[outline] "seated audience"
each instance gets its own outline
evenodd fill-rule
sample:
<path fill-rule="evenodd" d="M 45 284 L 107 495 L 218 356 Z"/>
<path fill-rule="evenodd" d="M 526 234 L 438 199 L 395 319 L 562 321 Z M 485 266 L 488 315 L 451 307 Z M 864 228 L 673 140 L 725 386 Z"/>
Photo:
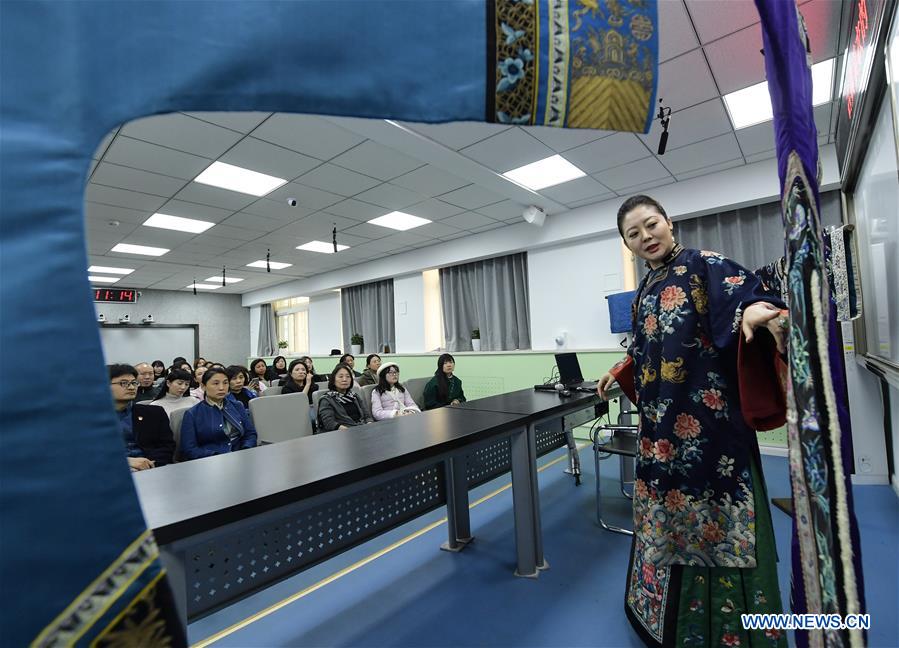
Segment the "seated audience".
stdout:
<path fill-rule="evenodd" d="M 144 361 L 134 366 L 137 372 L 137 379 L 139 383 L 134 401 L 139 402 L 152 400 L 157 397 L 162 387 L 156 384 L 155 372 L 152 366 Z"/>
<path fill-rule="evenodd" d="M 246 409 L 237 400 L 230 397 L 230 379 L 225 371 L 210 367 L 202 377 L 205 393 L 205 399 L 184 413 L 180 434 L 181 460 L 191 460 L 255 447 L 257 443 L 257 434 Z"/>
<path fill-rule="evenodd" d="M 170 418 L 173 411 L 194 406 L 199 400 L 188 393 L 192 374 L 182 369 L 172 369 L 168 374 L 165 380 L 165 388 L 150 404 L 162 407 Z"/>
<path fill-rule="evenodd" d="M 122 364 L 115 364 L 108 367 L 112 397 L 126 449 L 128 464 L 132 471 L 143 470 L 172 463 L 175 446 L 174 439 L 164 410 L 145 404 L 136 404 L 134 401 L 139 385 L 137 370 L 133 366 Z"/>
<path fill-rule="evenodd" d="M 176 367 L 180 368 L 182 364 L 187 363 L 187 362 L 186 358 L 179 356 L 175 358 L 174 358 L 170 366 L 170 368 L 172 367 Z"/>
<path fill-rule="evenodd" d="M 155 360 L 151 363 L 154 373 L 154 379 L 158 385 L 165 380 L 166 372 L 166 368 L 164 364 L 161 360 Z"/>
<path fill-rule="evenodd" d="M 207 361 L 202 357 L 199 357 L 195 359 L 194 367 L 202 366 L 206 366 L 207 365 Z"/>
<path fill-rule="evenodd" d="M 372 415 L 375 420 L 382 420 L 410 414 L 414 414 L 422 412 L 409 393 L 399 381 L 399 366 L 393 362 L 388 362 L 381 365 L 378 371 L 379 382 L 371 394 Z"/>
<path fill-rule="evenodd" d="M 273 380 L 277 378 L 272 368 L 268 367 L 264 359 L 256 358 L 250 364 L 249 372 L 250 374 L 250 383 L 249 387 L 260 394 L 266 389 L 267 385 L 265 381 Z"/>
<path fill-rule="evenodd" d="M 381 357 L 377 354 L 371 354 L 367 356 L 365 368 L 358 380 L 358 384 L 361 386 L 378 384 L 378 377 L 377 372 L 381 364 Z"/>
<path fill-rule="evenodd" d="M 269 373 L 270 377 L 269 380 L 276 380 L 287 375 L 287 363 L 285 357 L 279 355 L 274 358 Z"/>
<path fill-rule="evenodd" d="M 445 352 L 438 358 L 436 374 L 426 385 L 423 393 L 424 409 L 427 410 L 467 401 L 466 400 L 462 387 L 462 381 L 453 374 L 455 365 L 453 356 Z"/>
<path fill-rule="evenodd" d="M 191 383 L 190 395 L 200 400 L 204 400 L 205 396 L 202 381 L 202 377 L 207 370 L 207 365 L 200 365 L 195 368 L 193 375 L 193 379 Z"/>
<path fill-rule="evenodd" d="M 333 371 L 328 382 L 329 391 L 318 400 L 318 429 L 323 432 L 346 429 L 372 422 L 368 415 L 360 396 L 353 389 L 353 379 L 351 370 L 347 365 L 338 364 Z"/>
<path fill-rule="evenodd" d="M 355 359 L 352 354 L 347 353 L 342 355 L 339 362 L 345 364 L 350 367 L 353 373 L 355 378 L 362 376 L 362 374 L 356 371 L 354 367 L 354 363 Z"/>
<path fill-rule="evenodd" d="M 313 382 L 322 382 L 329 381 L 329 375 L 325 374 L 317 374 L 315 371 L 312 358 L 308 356 L 301 356 L 300 359 L 304 364 L 307 368 L 307 370 L 313 377 Z"/>
<path fill-rule="evenodd" d="M 312 375 L 307 370 L 301 359 L 295 359 L 289 364 L 287 376 L 284 381 L 281 393 L 286 394 L 302 392 L 308 395 L 309 404 L 312 405 L 312 394 L 318 389 L 318 385 L 312 380 Z"/>
<path fill-rule="evenodd" d="M 239 402 L 248 410 L 249 405 L 249 401 L 257 397 L 257 394 L 247 386 L 250 381 L 248 372 L 245 367 L 237 365 L 231 365 L 225 370 L 229 380 L 230 392 L 229 397 Z"/>

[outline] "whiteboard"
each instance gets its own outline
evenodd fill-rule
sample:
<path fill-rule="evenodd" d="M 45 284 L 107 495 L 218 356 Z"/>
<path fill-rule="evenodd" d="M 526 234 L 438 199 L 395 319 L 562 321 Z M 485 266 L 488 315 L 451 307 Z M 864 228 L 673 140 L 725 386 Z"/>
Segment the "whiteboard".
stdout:
<path fill-rule="evenodd" d="M 101 341 L 106 364 L 124 363 L 134 365 L 139 363 L 160 360 L 168 367 L 174 358 L 180 356 L 185 358 L 192 364 L 196 356 L 198 345 L 198 325 L 123 325 L 106 325 L 100 327 Z"/>

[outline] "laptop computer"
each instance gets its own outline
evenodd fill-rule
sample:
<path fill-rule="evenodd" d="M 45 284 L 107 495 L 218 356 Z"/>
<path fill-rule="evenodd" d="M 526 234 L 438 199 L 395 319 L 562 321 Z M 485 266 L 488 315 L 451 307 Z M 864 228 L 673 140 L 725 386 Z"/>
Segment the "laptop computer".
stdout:
<path fill-rule="evenodd" d="M 567 388 L 584 388 L 592 391 L 596 386 L 596 382 L 585 382 L 582 373 L 576 353 L 560 353 L 555 355 L 556 364 L 558 368 L 560 376 L 560 382 Z"/>

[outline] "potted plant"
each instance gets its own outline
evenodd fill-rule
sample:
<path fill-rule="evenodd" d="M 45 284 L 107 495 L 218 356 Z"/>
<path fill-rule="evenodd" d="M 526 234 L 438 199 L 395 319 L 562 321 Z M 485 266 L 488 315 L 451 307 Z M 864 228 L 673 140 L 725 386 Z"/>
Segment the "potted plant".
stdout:
<path fill-rule="evenodd" d="M 362 347 L 364 343 L 364 339 L 362 335 L 358 333 L 354 333 L 351 337 L 351 352 L 354 356 L 359 355 L 362 351 Z"/>
<path fill-rule="evenodd" d="M 471 333 L 471 338 L 472 350 L 476 352 L 480 351 L 481 347 L 480 332 L 478 328 L 474 328 Z"/>
<path fill-rule="evenodd" d="M 279 340 L 277 344 L 278 344 L 279 354 L 283 354 L 287 352 L 288 344 L 289 343 L 285 340 Z"/>

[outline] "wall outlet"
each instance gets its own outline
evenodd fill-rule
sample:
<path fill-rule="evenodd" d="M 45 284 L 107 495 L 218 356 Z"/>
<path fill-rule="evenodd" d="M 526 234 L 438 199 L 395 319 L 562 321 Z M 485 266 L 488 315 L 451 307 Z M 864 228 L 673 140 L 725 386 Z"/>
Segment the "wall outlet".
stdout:
<path fill-rule="evenodd" d="M 871 460 L 869 456 L 864 455 L 859 457 L 858 464 L 859 462 L 859 468 L 861 473 L 870 473 L 872 470 Z"/>

